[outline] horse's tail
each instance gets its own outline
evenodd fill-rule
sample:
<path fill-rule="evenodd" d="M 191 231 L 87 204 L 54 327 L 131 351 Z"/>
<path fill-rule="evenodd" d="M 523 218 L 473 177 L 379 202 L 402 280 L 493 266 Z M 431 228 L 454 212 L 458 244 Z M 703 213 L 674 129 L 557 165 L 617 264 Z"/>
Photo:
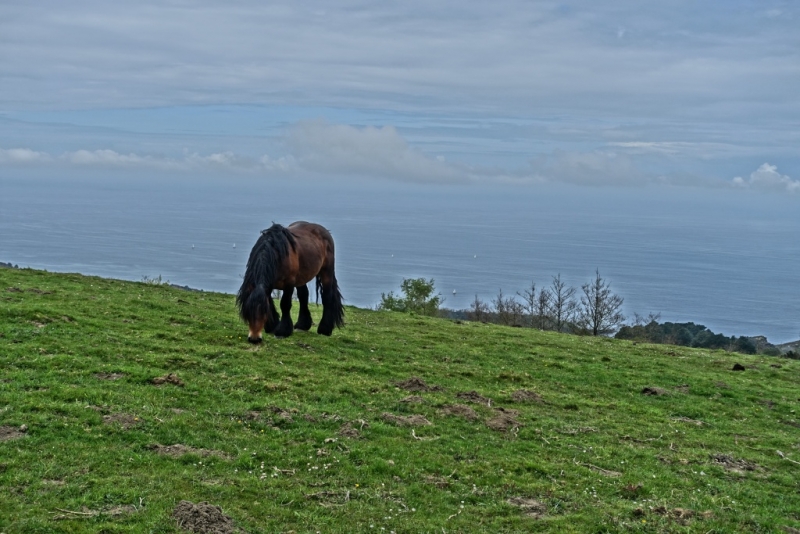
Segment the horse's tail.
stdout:
<path fill-rule="evenodd" d="M 340 290 L 334 273 L 330 273 L 328 277 L 328 284 L 323 283 L 319 274 L 316 279 L 316 285 L 317 295 L 322 292 L 323 314 L 319 327 L 318 332 L 326 335 L 330 335 L 334 327 L 342 328 L 345 324 L 344 318 L 345 314 L 342 295 Z"/>
<path fill-rule="evenodd" d="M 330 289 L 331 295 L 331 303 L 333 314 L 333 320 L 336 327 L 340 328 L 345 325 L 344 318 L 345 312 L 343 302 L 343 298 L 334 273 L 331 278 L 331 285 Z"/>

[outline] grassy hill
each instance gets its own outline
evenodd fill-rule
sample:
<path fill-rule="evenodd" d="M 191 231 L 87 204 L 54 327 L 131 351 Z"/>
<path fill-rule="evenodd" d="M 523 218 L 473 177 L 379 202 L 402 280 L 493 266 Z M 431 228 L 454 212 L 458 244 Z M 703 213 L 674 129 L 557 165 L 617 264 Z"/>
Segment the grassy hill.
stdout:
<path fill-rule="evenodd" d="M 186 527 L 204 510 L 222 533 L 238 528 L 248 532 L 794 532 L 800 527 L 800 362 L 676 347 L 640 344 L 348 308 L 347 327 L 329 338 L 303 332 L 254 347 L 246 343 L 246 328 L 238 321 L 232 295 L 182 291 L 171 287 L 27 270 L 0 269 L 0 532 L 179 532 L 177 514 Z M 193 508 L 181 500 L 218 505 L 229 519 L 209 516 L 217 508 Z"/>

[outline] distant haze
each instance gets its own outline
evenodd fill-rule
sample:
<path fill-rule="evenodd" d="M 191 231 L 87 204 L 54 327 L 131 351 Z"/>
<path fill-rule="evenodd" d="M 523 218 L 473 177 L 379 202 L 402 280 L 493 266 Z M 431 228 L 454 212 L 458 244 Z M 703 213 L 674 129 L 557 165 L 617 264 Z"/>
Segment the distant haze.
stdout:
<path fill-rule="evenodd" d="M 786 0 L 544 1 L 267 2 L 43 0 L 0 3 L 0 261 L 137 279 L 160 274 L 208 288 L 234 290 L 242 261 L 230 253 L 234 235 L 243 255 L 253 234 L 273 220 L 285 223 L 302 218 L 331 223 L 344 253 L 343 276 L 351 302 L 369 306 L 406 276 L 437 277 L 452 306 L 477 293 L 488 299 L 498 289 L 513 293 L 532 276 L 540 283 L 561 271 L 576 285 L 599 268 L 626 296 L 626 312 L 665 312 L 664 319 L 704 322 L 730 335 L 772 333 L 781 340 L 797 338 L 800 178 L 800 2 Z M 187 240 L 218 242 L 225 252 L 199 248 L 189 257 Z M 476 273 L 460 259 L 473 257 L 472 241 L 485 248 Z M 385 259 L 393 239 L 399 244 L 396 263 Z M 431 227 L 438 241 L 419 235 Z"/>

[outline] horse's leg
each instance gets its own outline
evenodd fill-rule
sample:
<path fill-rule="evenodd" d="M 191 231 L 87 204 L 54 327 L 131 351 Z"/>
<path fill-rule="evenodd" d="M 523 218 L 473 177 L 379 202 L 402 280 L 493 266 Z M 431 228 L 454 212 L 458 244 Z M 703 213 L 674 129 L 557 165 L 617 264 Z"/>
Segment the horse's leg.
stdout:
<path fill-rule="evenodd" d="M 277 337 L 287 337 L 293 334 L 293 326 L 290 315 L 292 303 L 292 299 L 294 288 L 285 288 L 280 302 L 281 312 L 281 319 L 273 333 Z"/>
<path fill-rule="evenodd" d="M 300 308 L 298 320 L 293 327 L 298 330 L 308 331 L 313 324 L 313 321 L 308 307 L 309 291 L 307 285 L 297 286 L 297 292 Z"/>
<path fill-rule="evenodd" d="M 265 333 L 272 333 L 277 326 L 280 320 L 280 315 L 277 310 L 273 299 L 271 293 L 268 298 L 269 312 L 269 317 L 265 324 L 265 328 L 264 329 Z"/>

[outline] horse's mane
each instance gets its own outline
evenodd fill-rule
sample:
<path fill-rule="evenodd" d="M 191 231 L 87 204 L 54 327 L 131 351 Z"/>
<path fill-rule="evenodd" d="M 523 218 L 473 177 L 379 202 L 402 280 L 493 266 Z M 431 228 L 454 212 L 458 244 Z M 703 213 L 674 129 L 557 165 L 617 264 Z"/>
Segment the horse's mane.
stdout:
<path fill-rule="evenodd" d="M 265 309 L 267 298 L 271 292 L 284 259 L 289 255 L 290 249 L 296 249 L 296 242 L 294 237 L 286 228 L 274 222 L 271 227 L 263 231 L 253 247 L 248 260 L 242 284 L 236 298 L 241 317 L 246 321 L 260 315 L 269 315 L 269 309 Z"/>

